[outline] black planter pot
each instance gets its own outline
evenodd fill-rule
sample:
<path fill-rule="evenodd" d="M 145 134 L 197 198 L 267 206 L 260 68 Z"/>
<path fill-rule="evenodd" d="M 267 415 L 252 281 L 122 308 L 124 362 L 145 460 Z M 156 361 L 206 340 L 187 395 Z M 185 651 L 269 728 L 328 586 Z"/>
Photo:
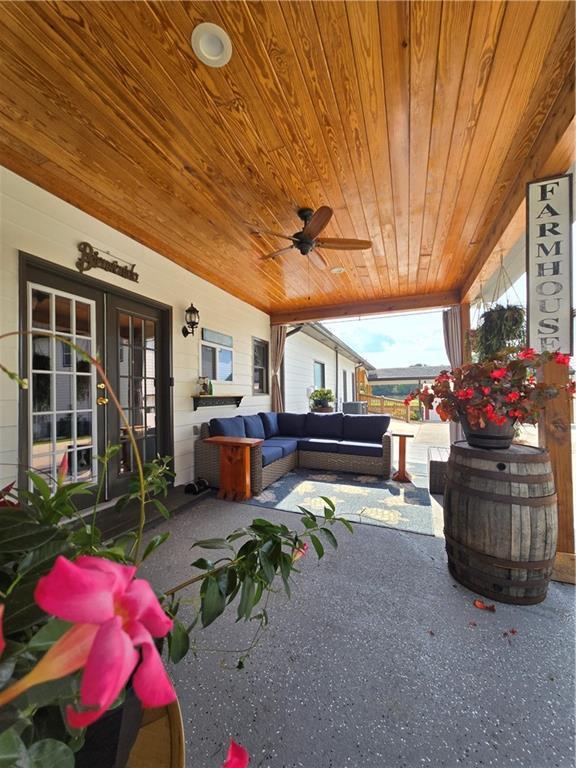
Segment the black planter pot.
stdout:
<path fill-rule="evenodd" d="M 87 728 L 83 747 L 75 754 L 75 768 L 125 768 L 132 748 L 136 740 L 140 728 L 142 717 L 142 709 L 139 701 L 131 687 L 127 689 L 124 703 L 120 706 L 107 712 L 95 723 Z"/>
<path fill-rule="evenodd" d="M 515 421 L 508 417 L 504 424 L 500 425 L 490 422 L 483 428 L 472 428 L 464 414 L 463 413 L 460 418 L 461 424 L 467 441 L 470 446 L 480 448 L 496 450 L 504 450 L 510 447 L 515 435 L 514 429 Z"/>

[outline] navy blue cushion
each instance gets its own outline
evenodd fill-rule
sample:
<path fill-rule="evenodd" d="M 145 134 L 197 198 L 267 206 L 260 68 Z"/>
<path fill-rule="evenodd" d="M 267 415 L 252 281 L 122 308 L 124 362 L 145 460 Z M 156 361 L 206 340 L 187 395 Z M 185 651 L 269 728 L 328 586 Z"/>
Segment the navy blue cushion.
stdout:
<path fill-rule="evenodd" d="M 262 445 L 262 466 L 266 466 L 271 463 L 283 457 L 282 447 L 278 446 L 272 445 L 266 440 Z"/>
<path fill-rule="evenodd" d="M 278 414 L 275 412 L 262 412 L 258 414 L 262 421 L 266 439 L 277 436 L 279 434 L 278 421 Z"/>
<path fill-rule="evenodd" d="M 242 437 L 246 437 L 244 421 L 242 416 L 235 416 L 237 417 L 223 418 L 212 418 L 209 423 L 210 433 L 211 436 Z"/>
<path fill-rule="evenodd" d="M 306 416 L 305 430 L 304 435 L 310 437 L 336 439 L 342 439 L 342 433 L 343 413 L 324 414 L 316 413 L 308 413 Z"/>
<path fill-rule="evenodd" d="M 390 416 L 384 415 L 349 415 L 347 414 L 343 416 L 343 427 L 342 438 L 347 441 L 358 442 L 381 443 L 382 439 L 382 435 L 386 432 L 390 422 Z"/>
<path fill-rule="evenodd" d="M 298 440 L 298 449 L 306 451 L 321 452 L 338 453 L 339 441 L 322 438 L 310 438 L 309 437 Z"/>
<path fill-rule="evenodd" d="M 279 434 L 285 436 L 296 437 L 305 436 L 305 428 L 306 414 L 278 413 L 277 415 L 277 419 Z"/>
<path fill-rule="evenodd" d="M 259 415 L 243 416 L 246 435 L 247 437 L 252 438 L 265 439 L 266 435 L 262 421 Z"/>
<path fill-rule="evenodd" d="M 376 457 L 381 458 L 383 454 L 382 444 L 380 443 L 357 442 L 349 441 L 339 441 L 338 453 L 343 454 Z"/>
<path fill-rule="evenodd" d="M 288 437 L 273 437 L 266 441 L 266 444 L 270 444 L 282 447 L 283 455 L 284 457 L 292 453 L 296 452 L 298 445 L 298 441 L 296 438 Z"/>

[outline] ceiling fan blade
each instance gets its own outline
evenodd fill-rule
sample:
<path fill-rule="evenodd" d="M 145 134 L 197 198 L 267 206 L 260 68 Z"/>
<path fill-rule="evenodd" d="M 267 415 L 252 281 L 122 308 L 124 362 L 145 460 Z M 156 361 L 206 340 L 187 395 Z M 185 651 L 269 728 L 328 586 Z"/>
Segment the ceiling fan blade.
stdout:
<path fill-rule="evenodd" d="M 320 247 L 332 249 L 351 250 L 364 250 L 372 247 L 372 241 L 364 240 L 337 238 L 324 238 L 316 240 L 316 244 Z"/>
<path fill-rule="evenodd" d="M 303 235 L 306 239 L 313 240 L 322 232 L 329 222 L 333 214 L 332 208 L 326 206 L 322 206 L 316 210 L 312 217 L 303 230 Z"/>
<path fill-rule="evenodd" d="M 264 229 L 257 230 L 253 230 L 252 234 L 257 235 L 264 235 L 273 236 L 296 242 L 296 238 L 283 234 Z"/>
<path fill-rule="evenodd" d="M 264 260 L 268 260 L 272 259 L 289 251 L 293 249 L 292 245 L 285 248 L 278 250 L 266 255 L 261 257 L 263 261 Z"/>
<path fill-rule="evenodd" d="M 327 263 L 323 256 L 319 252 L 315 250 L 311 250 L 308 255 L 309 255 L 310 260 L 318 269 L 323 270 L 327 268 Z"/>

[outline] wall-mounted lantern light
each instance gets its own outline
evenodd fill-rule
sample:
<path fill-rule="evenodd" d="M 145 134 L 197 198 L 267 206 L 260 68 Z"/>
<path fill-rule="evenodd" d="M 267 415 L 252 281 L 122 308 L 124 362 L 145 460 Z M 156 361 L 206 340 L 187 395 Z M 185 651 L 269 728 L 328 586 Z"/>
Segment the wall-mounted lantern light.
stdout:
<path fill-rule="evenodd" d="M 182 333 L 184 337 L 186 337 L 191 334 L 193 335 L 195 331 L 199 324 L 199 313 L 192 303 L 188 307 L 185 312 L 185 324 L 182 328 Z"/>

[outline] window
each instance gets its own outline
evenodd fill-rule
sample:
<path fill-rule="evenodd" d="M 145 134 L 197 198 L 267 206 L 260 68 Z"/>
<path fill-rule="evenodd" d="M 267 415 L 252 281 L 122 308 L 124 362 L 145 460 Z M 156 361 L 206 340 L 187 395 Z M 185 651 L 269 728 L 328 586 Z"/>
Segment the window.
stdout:
<path fill-rule="evenodd" d="M 269 346 L 268 342 L 254 338 L 253 341 L 253 394 L 269 394 Z"/>
<path fill-rule="evenodd" d="M 222 334 L 202 328 L 201 359 L 201 376 L 214 381 L 225 381 L 229 382 L 233 381 L 233 337 Z"/>
<path fill-rule="evenodd" d="M 325 389 L 325 364 L 322 362 L 314 361 L 314 389 Z"/>
<path fill-rule="evenodd" d="M 347 387 L 347 371 L 343 369 L 343 389 L 342 398 L 343 402 L 347 402 L 348 400 Z"/>

